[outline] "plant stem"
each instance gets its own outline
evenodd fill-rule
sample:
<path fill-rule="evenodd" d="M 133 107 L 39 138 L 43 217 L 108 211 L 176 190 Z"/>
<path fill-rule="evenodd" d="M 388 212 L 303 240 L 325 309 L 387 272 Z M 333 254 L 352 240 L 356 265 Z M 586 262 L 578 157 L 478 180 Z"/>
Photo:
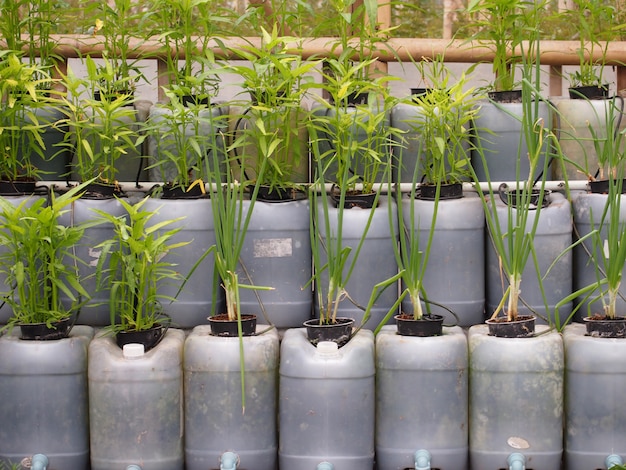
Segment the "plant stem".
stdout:
<path fill-rule="evenodd" d="M 510 288 L 509 292 L 507 312 L 506 313 L 508 321 L 516 321 L 518 314 L 518 309 L 520 293 L 521 292 L 520 288 L 522 277 L 520 273 L 514 273 L 510 275 L 509 280 Z"/>

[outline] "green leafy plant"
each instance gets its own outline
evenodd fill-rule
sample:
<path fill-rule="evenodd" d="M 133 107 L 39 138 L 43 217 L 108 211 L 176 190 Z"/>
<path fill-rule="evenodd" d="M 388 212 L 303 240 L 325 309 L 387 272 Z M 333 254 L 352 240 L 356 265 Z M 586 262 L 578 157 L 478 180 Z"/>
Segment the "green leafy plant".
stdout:
<path fill-rule="evenodd" d="M 523 0 L 471 0 L 468 4 L 466 12 L 473 19 L 469 26 L 472 30 L 470 40 L 477 40 L 480 45 L 490 48 L 494 55 L 492 67 L 495 76 L 492 86 L 494 91 L 510 91 L 516 87 L 515 68 L 521 61 L 519 48 L 528 35 L 525 23 L 524 8 L 534 8 L 534 3 Z"/>
<path fill-rule="evenodd" d="M 24 51 L 29 65 L 39 64 L 41 76 L 50 78 L 52 69 L 55 65 L 57 58 L 54 54 L 55 41 L 50 37 L 61 16 L 62 7 L 49 0 L 16 0 L 0 2 L 0 34 L 6 42 L 7 50 Z M 50 85 L 51 81 L 43 81 L 41 85 Z"/>
<path fill-rule="evenodd" d="M 6 277 L 6 282 L 9 289 L 3 300 L 13 308 L 13 315 L 9 324 L 28 323 L 45 323 L 50 327 L 52 323 L 65 319 L 78 310 L 90 297 L 81 285 L 77 264 L 83 261 L 74 257 L 73 248 L 82 238 L 86 225 L 63 226 L 58 219 L 71 209 L 71 205 L 79 198 L 85 187 L 85 184 L 74 187 L 58 196 L 51 190 L 48 198 L 36 196 L 25 198 L 18 204 L 6 198 L 0 198 L 0 242 L 4 248 L 0 255 L 0 270 Z M 62 295 L 71 301 L 71 305 L 65 305 L 61 299 Z"/>
<path fill-rule="evenodd" d="M 579 69 L 569 75 L 571 87 L 588 86 L 595 86 L 600 87 L 605 85 L 603 77 L 604 68 L 609 43 L 615 36 L 615 26 L 613 21 L 615 10 L 614 6 L 598 0 L 573 0 L 574 8 L 568 10 L 564 16 L 577 26 L 577 33 L 580 45 L 577 51 L 579 59 Z M 598 49 L 600 53 L 600 59 L 596 60 L 592 58 Z"/>
<path fill-rule="evenodd" d="M 388 111 L 396 101 L 389 93 L 385 85 L 390 78 L 385 76 L 374 79 L 361 79 L 363 70 L 372 65 L 373 60 L 353 64 L 339 59 L 330 59 L 326 60 L 327 68 L 332 71 L 323 73 L 324 82 L 318 86 L 329 94 L 330 100 L 319 100 L 319 107 L 313 110 L 309 125 L 312 145 L 316 153 L 314 157 L 322 163 L 316 168 L 323 173 L 326 181 L 330 181 L 349 192 L 373 193 L 374 184 L 379 180 L 389 162 L 389 132 Z M 352 99 L 355 95 L 368 96 L 367 103 L 359 104 L 352 104 Z"/>
<path fill-rule="evenodd" d="M 313 60 L 304 61 L 299 54 L 288 52 L 288 44 L 296 42 L 298 38 L 279 36 L 275 25 L 273 30 L 269 32 L 261 28 L 262 38 L 260 47 L 245 44 L 236 48 L 233 52 L 240 58 L 249 61 L 250 66 L 233 64 L 228 65 L 224 68 L 243 78 L 243 87 L 250 95 L 252 102 L 237 119 L 238 125 L 236 138 L 239 142 L 233 148 L 241 150 L 244 170 L 254 172 L 247 177 L 253 179 L 260 174 L 260 166 L 266 165 L 260 183 L 268 186 L 271 192 L 281 193 L 299 183 L 308 182 L 308 171 L 301 169 L 308 166 L 307 146 L 302 144 L 306 111 L 302 105 L 302 99 L 313 84 L 313 76 L 309 73 L 321 62 Z M 271 148 L 261 148 L 267 140 L 270 133 Z"/>
<path fill-rule="evenodd" d="M 132 0 L 113 0 L 109 2 L 101 2 L 97 4 L 97 18 L 92 26 L 94 35 L 102 36 L 104 66 L 100 66 L 104 69 L 99 75 L 100 87 L 103 95 L 125 94 L 130 95 L 134 92 L 135 86 L 142 75 L 137 65 L 139 58 L 131 59 L 131 53 L 138 45 L 131 45 L 132 40 L 138 40 L 136 32 L 141 18 Z"/>
<path fill-rule="evenodd" d="M 38 120 L 33 108 L 50 100 L 42 91 L 46 83 L 50 83 L 50 79 L 41 73 L 42 68 L 37 65 L 31 65 L 22 61 L 20 55 L 11 51 L 0 51 L 0 178 L 12 181 L 37 179 L 38 171 L 30 162 L 30 154 L 35 153 L 41 154 L 45 146 L 42 137 L 46 124 Z"/>
<path fill-rule="evenodd" d="M 440 58 L 430 62 L 420 63 L 427 81 L 436 85 L 427 89 L 425 93 L 411 99 L 420 109 L 415 123 L 411 123 L 417 130 L 423 142 L 420 154 L 423 161 L 423 170 L 426 184 L 435 184 L 441 182 L 450 184 L 466 181 L 471 177 L 469 154 L 472 122 L 480 109 L 477 105 L 478 97 L 473 87 L 467 88 L 467 76 L 465 71 L 458 80 L 451 84 L 451 75 Z"/>
<path fill-rule="evenodd" d="M 163 320 L 163 310 L 162 301 L 171 301 L 175 299 L 159 293 L 157 286 L 165 279 L 181 279 L 181 274 L 176 271 L 175 264 L 163 260 L 164 255 L 189 242 L 170 243 L 172 238 L 181 228 L 166 230 L 167 226 L 182 219 L 167 220 L 151 224 L 150 219 L 157 213 L 143 209 L 147 197 L 134 204 L 122 199 L 118 200 L 126 211 L 126 215 L 116 216 L 97 209 L 93 209 L 103 220 L 113 225 L 114 237 L 98 245 L 96 249 L 101 249 L 96 272 L 98 285 L 107 285 L 110 289 L 110 304 L 111 323 L 110 328 L 113 332 L 122 331 L 140 331 L 149 329 Z"/>
<path fill-rule="evenodd" d="M 149 36 L 156 36 L 163 45 L 166 61 L 166 71 L 169 81 L 167 88 L 179 96 L 193 96 L 198 101 L 213 97 L 217 88 L 217 83 L 213 76 L 207 73 L 216 64 L 210 43 L 222 34 L 230 34 L 234 13 L 214 0 L 159 0 L 151 3 L 144 22 L 148 25 Z"/>
<path fill-rule="evenodd" d="M 150 168 L 156 168 L 160 172 L 161 178 L 168 186 L 188 191 L 196 183 L 204 192 L 205 166 L 204 160 L 213 152 L 219 152 L 225 159 L 224 148 L 221 143 L 225 129 L 228 127 L 227 116 L 223 107 L 214 107 L 199 101 L 184 104 L 177 92 L 168 89 L 165 92 L 169 99 L 167 103 L 157 105 L 156 111 L 152 112 L 145 129 L 156 161 Z"/>
<path fill-rule="evenodd" d="M 100 100 L 92 97 L 82 98 L 86 89 L 97 87 L 98 80 L 101 74 L 93 59 L 87 58 L 88 79 L 83 79 L 76 76 L 70 68 L 63 78 L 68 90 L 67 96 L 63 98 L 64 109 L 67 114 L 67 124 L 72 132 L 68 133 L 65 144 L 72 149 L 74 156 L 73 168 L 81 182 L 95 178 L 97 182 L 113 184 L 117 181 L 116 161 L 124 156 L 134 151 L 147 137 L 139 131 L 139 125 L 136 121 L 134 108 L 128 104 L 127 95 L 103 95 Z"/>

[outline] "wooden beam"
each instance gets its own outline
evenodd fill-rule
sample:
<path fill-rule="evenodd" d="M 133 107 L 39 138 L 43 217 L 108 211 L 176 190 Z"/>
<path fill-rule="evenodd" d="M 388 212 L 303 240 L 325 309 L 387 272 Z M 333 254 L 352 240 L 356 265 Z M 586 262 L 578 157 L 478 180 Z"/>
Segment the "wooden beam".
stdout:
<path fill-rule="evenodd" d="M 488 42 L 479 41 L 409 38 L 391 38 L 379 43 L 373 54 L 383 62 L 400 60 L 407 61 L 411 59 L 431 58 L 442 55 L 447 62 L 472 63 L 477 62 L 489 62 L 493 60 L 494 54 Z M 52 40 L 56 45 L 54 53 L 66 58 L 84 57 L 88 55 L 100 58 L 105 47 L 101 38 L 90 35 L 53 35 Z M 547 65 L 579 65 L 579 58 L 577 52 L 580 46 L 579 41 L 565 41 L 549 40 L 541 42 L 541 63 Z M 341 48 L 337 47 L 337 38 L 324 37 L 320 38 L 302 38 L 288 44 L 289 52 L 300 54 L 303 58 L 336 56 L 341 53 Z M 157 40 L 136 40 L 131 40 L 129 58 L 165 58 L 169 54 Z M 223 50 L 216 42 L 212 47 L 216 57 L 226 59 L 238 58 L 232 49 L 245 45 L 260 46 L 261 40 L 258 36 L 245 38 L 226 38 L 221 41 L 227 46 Z M 618 65 L 626 64 L 626 41 L 613 41 L 608 44 L 606 52 L 606 65 Z M 596 47 L 592 59 L 599 60 L 601 47 Z M 203 41 L 198 40 L 198 52 Z M 7 46 L 0 40 L 0 48 Z M 184 60 L 184 55 L 179 51 L 180 58 Z"/>

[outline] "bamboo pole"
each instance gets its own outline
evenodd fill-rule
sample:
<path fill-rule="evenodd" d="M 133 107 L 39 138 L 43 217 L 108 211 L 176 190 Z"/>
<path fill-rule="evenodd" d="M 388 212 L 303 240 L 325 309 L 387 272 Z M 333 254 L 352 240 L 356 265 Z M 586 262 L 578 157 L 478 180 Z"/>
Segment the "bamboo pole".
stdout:
<path fill-rule="evenodd" d="M 417 38 L 390 38 L 378 43 L 373 55 L 385 62 L 416 60 L 423 58 L 431 58 L 441 55 L 445 61 L 463 63 L 488 62 L 493 60 L 494 54 L 488 41 L 473 41 Z M 56 43 L 55 54 L 68 58 L 75 58 L 87 56 L 101 57 L 105 45 L 101 37 L 90 35 L 53 35 L 52 40 Z M 580 47 L 579 41 L 543 40 L 541 44 L 541 53 L 540 60 L 542 64 L 558 66 L 565 65 L 578 65 L 580 60 L 577 52 Z M 341 48 L 337 46 L 337 38 L 323 37 L 321 38 L 302 38 L 288 45 L 289 52 L 299 54 L 304 58 L 332 56 L 341 54 Z M 131 40 L 130 58 L 165 58 L 168 53 L 157 40 Z M 261 39 L 256 36 L 246 38 L 225 38 L 221 39 L 227 48 L 221 49 L 217 42 L 211 47 L 216 56 L 223 59 L 233 59 L 237 57 L 233 50 L 242 45 L 260 46 Z M 626 66 L 626 41 L 610 41 L 606 51 L 606 65 Z M 592 59 L 597 61 L 602 58 L 600 52 L 604 47 L 595 47 Z M 7 47 L 4 42 L 0 40 L 0 47 Z M 202 44 L 198 39 L 198 48 Z M 587 50 L 585 56 L 589 55 Z"/>

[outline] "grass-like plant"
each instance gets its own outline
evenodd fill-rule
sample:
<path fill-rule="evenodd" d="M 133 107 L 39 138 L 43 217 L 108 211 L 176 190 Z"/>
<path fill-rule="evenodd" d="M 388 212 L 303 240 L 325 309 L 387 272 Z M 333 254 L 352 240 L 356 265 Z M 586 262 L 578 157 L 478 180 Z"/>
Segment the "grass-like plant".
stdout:
<path fill-rule="evenodd" d="M 480 190 L 478 192 L 483 202 L 490 242 L 497 255 L 506 288 L 500 301 L 490 318 L 495 319 L 503 309 L 507 321 L 516 321 L 519 311 L 522 276 L 529 259 L 535 258 L 533 244 L 546 194 L 545 185 L 552 146 L 558 144 L 555 136 L 539 115 L 539 107 L 542 101 L 538 87 L 540 83 L 540 72 L 537 60 L 539 53 L 537 43 L 531 43 L 527 52 L 524 56 L 522 84 L 522 111 L 521 117 L 522 133 L 528 147 L 529 173 L 525 180 L 518 181 L 508 197 L 516 202 L 507 204 L 506 221 L 502 225 L 498 212 L 497 198 L 499 188 L 495 190 L 487 172 L 488 187 L 487 194 Z M 537 187 L 534 177 L 543 161 L 542 177 Z M 472 169 L 475 182 L 479 184 L 478 178 Z M 484 154 L 480 151 L 485 169 Z"/>
<path fill-rule="evenodd" d="M 0 254 L 0 270 L 6 277 L 8 290 L 3 300 L 13 308 L 13 315 L 9 324 L 28 323 L 45 323 L 50 327 L 52 323 L 65 319 L 75 312 L 89 299 L 89 295 L 82 286 L 77 264 L 84 261 L 76 258 L 72 249 L 82 238 L 86 225 L 63 226 L 58 219 L 65 213 L 71 210 L 71 206 L 81 195 L 85 188 L 84 184 L 72 188 L 66 192 L 59 195 L 50 190 L 48 198 L 36 196 L 25 198 L 18 204 L 6 198 L 0 198 L 0 243 L 4 247 Z M 70 306 L 61 301 L 62 296 L 71 301 Z"/>
<path fill-rule="evenodd" d="M 225 161 L 219 156 L 234 151 L 234 146 L 241 145 L 236 140 L 223 154 L 213 151 L 204 161 L 207 180 L 207 191 L 210 197 L 215 230 L 216 244 L 212 246 L 198 262 L 210 253 L 214 253 L 216 273 L 220 276 L 225 295 L 227 316 L 229 320 L 238 322 L 238 330 L 241 334 L 241 312 L 239 306 L 239 288 L 264 289 L 264 287 L 248 285 L 240 282 L 238 274 L 239 260 L 263 175 L 273 150 L 277 147 L 275 134 L 269 129 L 261 128 L 258 158 L 262 161 L 256 181 L 236 181 L 233 175 L 233 168 L 224 165 Z M 239 174 L 243 174 L 242 168 L 246 163 L 246 155 L 244 151 L 239 158 L 232 158 L 228 161 Z M 244 212 L 244 202 L 247 198 L 249 207 Z"/>
<path fill-rule="evenodd" d="M 320 324 L 335 325 L 339 306 L 342 300 L 346 299 L 356 304 L 347 290 L 347 285 L 354 272 L 357 260 L 367 236 L 381 194 L 382 184 L 377 188 L 373 185 L 368 189 L 376 194 L 362 234 L 355 247 L 348 245 L 344 239 L 343 234 L 346 210 L 358 210 L 345 207 L 346 195 L 355 187 L 350 174 L 351 168 L 349 164 L 339 164 L 335 178 L 343 183 L 337 185 L 338 194 L 333 194 L 334 202 L 328 197 L 326 176 L 327 170 L 326 154 L 320 153 L 319 140 L 319 133 L 325 133 L 329 126 L 334 129 L 337 153 L 341 152 L 344 160 L 352 161 L 353 157 L 349 152 L 358 152 L 359 146 L 353 143 L 355 138 L 353 125 L 354 115 L 336 114 L 332 123 L 320 121 L 320 117 L 313 114 L 310 123 L 309 134 L 312 141 L 313 160 L 316 166 L 316 180 L 309 188 L 309 198 L 312 202 L 310 232 L 314 271 L 311 282 L 316 282 Z M 391 144 L 391 136 L 380 137 L 389 145 L 370 149 L 369 157 L 379 162 L 382 169 L 381 173 L 385 178 L 391 171 L 391 161 L 374 152 L 388 151 Z M 397 281 L 397 277 L 381 283 L 374 288 L 366 308 L 362 323 L 367 321 L 372 307 L 382 290 Z M 322 284 L 323 272 L 328 279 Z"/>
<path fill-rule="evenodd" d="M 178 222 L 181 218 L 166 220 L 156 223 L 150 223 L 150 219 L 158 212 L 145 210 L 143 207 L 148 197 L 134 204 L 124 199 L 118 199 L 126 211 L 124 215 L 116 216 L 97 209 L 93 209 L 102 219 L 113 226 L 114 236 L 98 245 L 96 249 L 101 250 L 96 269 L 98 285 L 106 285 L 110 290 L 110 299 L 111 331 L 141 331 L 146 330 L 163 321 L 164 311 L 162 301 L 170 302 L 175 299 L 159 292 L 158 285 L 163 281 L 181 279 L 182 275 L 175 268 L 174 264 L 163 259 L 166 254 L 190 242 L 171 243 L 171 239 L 182 228 L 167 229 L 168 225 Z"/>
<path fill-rule="evenodd" d="M 609 188 L 606 206 L 599 225 L 606 230 L 606 238 L 601 241 L 596 239 L 594 251 L 601 254 L 601 262 L 596 261 L 599 270 L 604 274 L 606 298 L 601 296 L 603 306 L 606 317 L 612 319 L 617 316 L 617 300 L 621 296 L 620 291 L 623 270 L 626 263 L 626 223 L 620 219 L 622 199 L 622 190 L 624 175 L 623 167 L 620 167 L 615 177 L 609 179 Z"/>
<path fill-rule="evenodd" d="M 623 113 L 623 106 L 624 102 L 622 97 L 615 96 L 606 102 L 604 119 L 605 125 L 604 130 L 599 130 L 590 124 L 587 126 L 592 140 L 593 146 L 598 162 L 597 179 L 601 180 L 608 179 L 615 179 L 623 164 L 626 157 L 623 150 L 623 136 L 619 128 Z"/>

